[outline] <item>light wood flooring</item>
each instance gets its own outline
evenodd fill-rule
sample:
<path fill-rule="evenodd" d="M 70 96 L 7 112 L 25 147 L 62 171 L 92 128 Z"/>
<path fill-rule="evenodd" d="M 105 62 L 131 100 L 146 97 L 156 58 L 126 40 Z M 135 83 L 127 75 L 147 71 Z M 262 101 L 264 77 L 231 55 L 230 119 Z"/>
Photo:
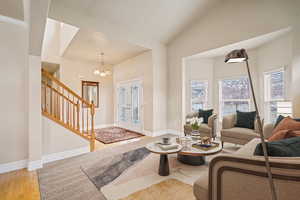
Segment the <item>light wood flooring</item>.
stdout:
<path fill-rule="evenodd" d="M 38 181 L 37 172 L 35 171 L 30 172 L 25 169 L 14 171 L 8 173 L 0 174 L 0 200 L 40 200 L 40 195 Z M 125 143 L 129 141 L 124 141 L 116 143 L 110 144 L 104 144 L 97 141 L 96 142 L 96 151 L 104 148 L 110 146 L 120 145 Z M 137 139 L 143 139 L 148 137 L 146 136 L 142 137 Z"/>

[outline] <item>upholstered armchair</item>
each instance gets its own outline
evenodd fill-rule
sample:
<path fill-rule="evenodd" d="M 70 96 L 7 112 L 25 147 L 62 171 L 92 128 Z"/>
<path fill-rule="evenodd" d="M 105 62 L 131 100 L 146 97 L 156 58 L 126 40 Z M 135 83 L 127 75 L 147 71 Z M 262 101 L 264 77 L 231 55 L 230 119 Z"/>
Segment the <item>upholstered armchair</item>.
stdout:
<path fill-rule="evenodd" d="M 239 150 L 233 154 L 222 154 L 213 158 L 209 165 L 209 172 L 204 174 L 195 182 L 193 187 L 195 196 L 197 200 L 262 200 L 271 199 L 271 195 L 266 173 L 264 157 L 262 156 L 254 156 L 253 153 L 257 144 L 261 142 L 258 138 L 251 141 L 245 145 Z M 300 157 L 270 157 L 271 170 L 273 174 L 276 189 L 278 197 L 278 200 L 298 200 L 300 195 L 299 185 L 300 185 Z"/>
<path fill-rule="evenodd" d="M 216 138 L 217 120 L 217 116 L 215 113 L 208 118 L 208 123 L 201 123 L 200 127 L 199 128 L 199 132 L 201 136 L 206 136 L 210 137 L 214 139 Z M 185 126 L 184 124 L 184 131 L 185 135 L 190 135 L 192 131 L 192 128 L 190 124 L 186 124 Z M 186 116 L 186 120 L 187 119 L 195 117 L 198 117 L 198 112 L 192 112 L 194 113 L 190 113 Z"/>
<path fill-rule="evenodd" d="M 258 125 L 256 120 L 255 123 L 255 128 L 253 129 L 235 127 L 236 121 L 236 114 L 231 114 L 233 115 L 228 115 L 223 117 L 221 133 L 221 139 L 222 143 L 226 142 L 243 145 L 255 138 L 259 138 Z M 270 137 L 272 135 L 273 125 L 274 124 L 268 124 L 263 127 L 263 132 L 266 139 Z"/>

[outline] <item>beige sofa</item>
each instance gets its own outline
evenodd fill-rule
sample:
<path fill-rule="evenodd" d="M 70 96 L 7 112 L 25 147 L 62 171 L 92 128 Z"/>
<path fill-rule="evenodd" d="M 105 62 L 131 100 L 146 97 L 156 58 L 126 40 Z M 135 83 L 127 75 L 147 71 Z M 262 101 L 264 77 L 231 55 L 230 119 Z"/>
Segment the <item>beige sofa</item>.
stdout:
<path fill-rule="evenodd" d="M 208 118 L 208 124 L 202 123 L 201 124 L 199 128 L 199 133 L 200 131 L 201 136 L 207 136 L 213 138 L 217 137 L 216 136 L 217 122 L 217 116 L 215 113 Z M 185 135 L 190 135 L 192 131 L 191 125 L 190 124 L 186 124 L 185 126 L 184 124 L 184 131 Z M 187 119 L 195 117 L 198 117 L 198 112 L 192 112 L 194 113 L 190 113 L 186 116 L 186 120 Z"/>
<path fill-rule="evenodd" d="M 209 172 L 206 177 L 202 177 L 194 183 L 193 190 L 194 188 L 194 194 L 197 200 L 272 200 L 265 168 L 264 158 L 260 156 L 253 156 L 253 153 L 256 146 L 261 140 L 256 137 L 234 154 L 223 154 L 212 159 L 209 165 Z M 285 158 L 271 157 L 270 160 L 278 198 L 278 200 L 300 200 L 300 157 L 290 158 Z"/>
<path fill-rule="evenodd" d="M 236 114 L 231 114 L 233 115 L 228 115 L 223 117 L 222 126 L 222 130 L 220 131 L 221 135 L 221 140 L 223 143 L 226 142 L 243 145 L 247 143 L 253 139 L 259 137 L 257 122 L 255 124 L 255 129 L 249 129 L 245 128 L 235 127 L 234 126 L 236 122 Z M 272 124 L 268 124 L 264 126 L 263 131 L 265 138 L 269 138 L 272 134 L 273 126 Z"/>

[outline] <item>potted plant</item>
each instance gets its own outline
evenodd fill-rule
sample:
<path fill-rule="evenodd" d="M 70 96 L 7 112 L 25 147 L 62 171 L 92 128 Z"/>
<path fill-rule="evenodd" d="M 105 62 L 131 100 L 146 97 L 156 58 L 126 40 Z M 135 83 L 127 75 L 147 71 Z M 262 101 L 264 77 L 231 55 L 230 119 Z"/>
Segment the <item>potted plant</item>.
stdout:
<path fill-rule="evenodd" d="M 199 135 L 199 129 L 200 125 L 203 121 L 203 120 L 202 118 L 194 117 L 189 119 L 186 121 L 190 124 L 192 129 L 192 133 L 190 134 L 195 135 Z"/>

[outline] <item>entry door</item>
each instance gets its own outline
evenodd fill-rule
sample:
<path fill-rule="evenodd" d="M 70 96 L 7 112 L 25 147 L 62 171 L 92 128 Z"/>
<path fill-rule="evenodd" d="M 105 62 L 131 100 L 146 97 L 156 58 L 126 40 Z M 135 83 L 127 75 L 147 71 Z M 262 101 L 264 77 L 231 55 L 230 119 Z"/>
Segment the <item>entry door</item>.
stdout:
<path fill-rule="evenodd" d="M 136 131 L 142 131 L 143 127 L 142 126 L 142 85 L 140 81 L 131 81 L 133 82 L 128 82 L 123 84 L 119 84 L 119 87 L 117 88 L 118 96 L 118 107 L 117 111 L 118 115 L 118 126 L 128 129 Z"/>

